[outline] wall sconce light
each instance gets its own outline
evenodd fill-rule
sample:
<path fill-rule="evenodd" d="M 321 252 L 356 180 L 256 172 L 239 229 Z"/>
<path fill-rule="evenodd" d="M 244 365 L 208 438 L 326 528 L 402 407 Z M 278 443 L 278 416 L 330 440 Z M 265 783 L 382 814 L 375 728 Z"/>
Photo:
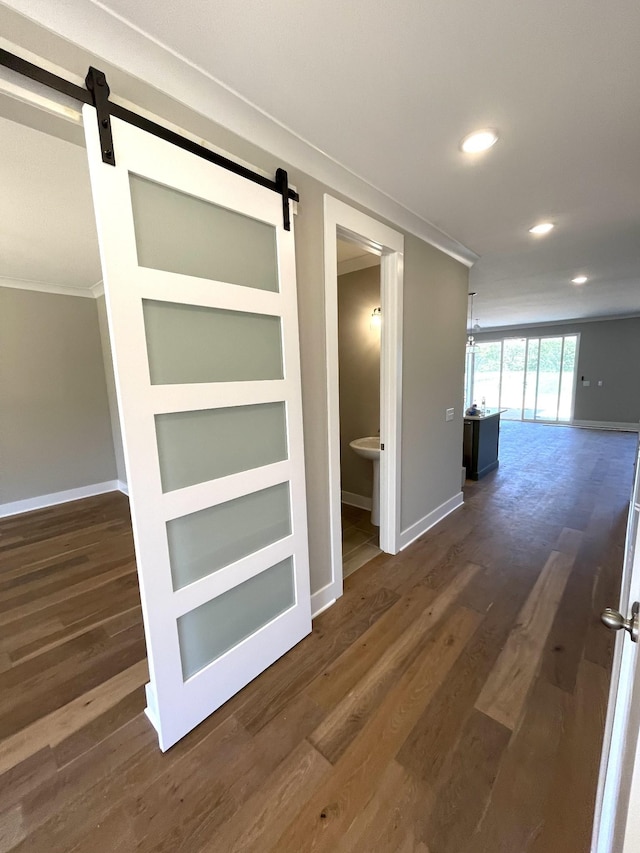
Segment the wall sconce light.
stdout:
<path fill-rule="evenodd" d="M 371 314 L 370 327 L 372 329 L 379 329 L 381 326 L 381 307 L 375 307 Z"/>

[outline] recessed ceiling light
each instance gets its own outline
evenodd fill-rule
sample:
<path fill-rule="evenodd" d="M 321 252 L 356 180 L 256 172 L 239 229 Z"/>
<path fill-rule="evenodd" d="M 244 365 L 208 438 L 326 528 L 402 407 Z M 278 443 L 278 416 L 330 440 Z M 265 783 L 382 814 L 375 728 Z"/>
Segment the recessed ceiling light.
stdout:
<path fill-rule="evenodd" d="M 579 285 L 583 284 L 587 282 L 587 277 L 583 275 L 581 275 L 572 279 L 572 283 Z"/>
<path fill-rule="evenodd" d="M 488 149 L 494 145 L 498 139 L 498 134 L 496 130 L 492 129 L 484 129 L 474 132 L 464 137 L 460 144 L 461 150 L 466 153 L 477 153 Z"/>
<path fill-rule="evenodd" d="M 554 224 L 549 222 L 544 222 L 536 225 L 529 229 L 529 232 L 536 235 L 543 235 L 548 233 L 554 228 Z"/>

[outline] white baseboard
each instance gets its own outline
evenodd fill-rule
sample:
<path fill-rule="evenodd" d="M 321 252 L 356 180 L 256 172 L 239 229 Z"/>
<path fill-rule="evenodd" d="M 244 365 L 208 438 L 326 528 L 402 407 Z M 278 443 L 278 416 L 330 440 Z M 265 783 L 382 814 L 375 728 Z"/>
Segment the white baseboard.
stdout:
<path fill-rule="evenodd" d="M 640 428 L 640 423 L 611 422 L 609 421 L 601 421 L 579 420 L 575 419 L 570 423 L 573 426 L 584 428 L 608 430 L 613 430 L 633 432 L 638 432 Z"/>
<path fill-rule="evenodd" d="M 372 506 L 372 501 L 371 497 L 366 497 L 353 493 L 342 491 L 341 496 L 342 503 L 352 506 L 368 510 L 371 510 Z"/>
<path fill-rule="evenodd" d="M 317 617 L 321 613 L 332 605 L 337 599 L 335 585 L 333 581 L 311 595 L 311 609 L 312 619 Z"/>
<path fill-rule="evenodd" d="M 463 504 L 463 493 L 459 492 L 421 519 L 400 533 L 400 550 L 403 550 L 419 537 L 452 512 L 458 508 Z"/>
<path fill-rule="evenodd" d="M 126 482 L 118 480 L 117 483 L 117 489 L 124 494 L 128 496 L 129 494 L 128 489 L 128 485 Z"/>
<path fill-rule="evenodd" d="M 6 517 L 52 506 L 117 490 L 120 488 L 118 481 L 113 480 L 101 483 L 93 484 L 77 488 L 7 503 L 0 505 L 0 517 Z"/>

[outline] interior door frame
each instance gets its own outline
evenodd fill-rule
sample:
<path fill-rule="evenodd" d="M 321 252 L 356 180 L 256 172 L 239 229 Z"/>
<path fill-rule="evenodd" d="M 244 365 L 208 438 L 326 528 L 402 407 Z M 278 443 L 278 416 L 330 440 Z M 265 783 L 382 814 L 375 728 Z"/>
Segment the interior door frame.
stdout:
<path fill-rule="evenodd" d="M 331 582 L 313 595 L 311 612 L 316 615 L 336 600 L 343 593 L 341 522 L 340 441 L 338 339 L 338 308 L 337 239 L 341 236 L 380 256 L 382 325 L 381 330 L 381 411 L 380 436 L 385 448 L 380 457 L 380 549 L 394 555 L 400 550 L 402 380 L 402 321 L 404 236 L 381 222 L 325 193 L 324 198 L 324 260 L 328 454 L 331 567 Z"/>

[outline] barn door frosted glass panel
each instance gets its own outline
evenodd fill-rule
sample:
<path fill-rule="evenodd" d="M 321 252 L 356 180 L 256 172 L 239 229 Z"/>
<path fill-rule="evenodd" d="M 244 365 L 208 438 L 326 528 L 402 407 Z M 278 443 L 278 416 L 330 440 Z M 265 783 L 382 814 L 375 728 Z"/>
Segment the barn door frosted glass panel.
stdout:
<path fill-rule="evenodd" d="M 182 616 L 178 620 L 178 629 L 183 677 L 188 678 L 235 646 L 295 604 L 295 588 L 292 557 L 286 559 Z"/>
<path fill-rule="evenodd" d="M 282 483 L 167 522 L 167 531 L 173 586 L 177 590 L 289 535 L 292 530 L 288 483 Z"/>
<path fill-rule="evenodd" d="M 270 224 L 262 222 L 136 175 L 130 174 L 130 186 L 139 266 L 276 292 L 279 288 L 275 228 Z"/>
<path fill-rule="evenodd" d="M 160 470 L 163 493 L 282 461 L 287 458 L 287 439 L 285 406 L 283 402 L 161 414 L 155 415 Z"/>
<path fill-rule="evenodd" d="M 151 384 L 178 384 L 235 381 L 278 380 L 284 377 L 280 317 L 178 303 L 144 300 L 143 307 Z"/>

